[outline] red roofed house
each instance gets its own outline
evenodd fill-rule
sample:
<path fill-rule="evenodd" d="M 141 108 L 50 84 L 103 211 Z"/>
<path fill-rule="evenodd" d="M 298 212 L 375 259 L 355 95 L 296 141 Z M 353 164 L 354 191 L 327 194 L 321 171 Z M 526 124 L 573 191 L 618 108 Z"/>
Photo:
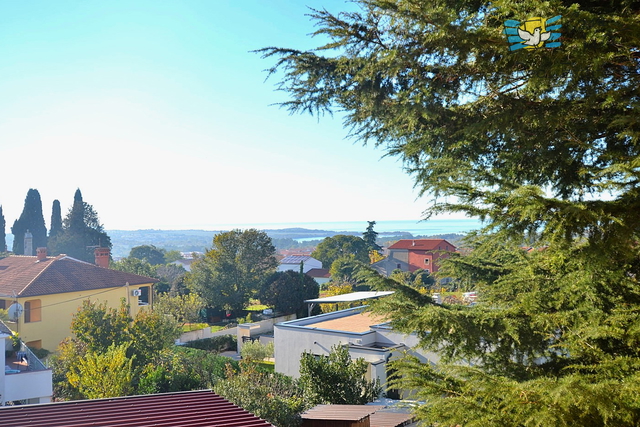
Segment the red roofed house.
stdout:
<path fill-rule="evenodd" d="M 56 349 L 60 341 L 69 336 L 72 317 L 85 300 L 89 299 L 116 308 L 120 306 L 120 301 L 124 298 L 131 307 L 130 313 L 133 317 L 144 307 L 152 304 L 152 287 L 157 279 L 104 268 L 108 266 L 109 252 L 99 247 L 96 251 L 96 265 L 82 261 L 63 255 L 48 257 L 45 248 L 38 248 L 38 256 L 10 256 L 0 259 L 0 308 L 7 309 L 16 302 L 24 309 L 17 312 L 18 316 L 7 325 L 19 334 L 22 340 L 30 347 L 47 349 L 51 351 Z"/>
<path fill-rule="evenodd" d="M 383 260 L 372 264 L 372 267 L 385 276 L 389 276 L 393 270 L 414 271 L 421 269 L 433 273 L 438 271 L 438 260 L 449 257 L 449 253 L 456 251 L 456 246 L 443 239 L 407 239 L 400 240 L 388 247 L 389 255 Z"/>
<path fill-rule="evenodd" d="M 4 407 L 0 408 L 0 417 L 3 426 L 21 426 L 56 427 L 60 426 L 71 427 L 89 426 L 98 427 L 145 427 L 149 426 L 162 427 L 274 427 L 270 423 L 237 406 L 209 390 L 195 391 L 75 401 Z"/>

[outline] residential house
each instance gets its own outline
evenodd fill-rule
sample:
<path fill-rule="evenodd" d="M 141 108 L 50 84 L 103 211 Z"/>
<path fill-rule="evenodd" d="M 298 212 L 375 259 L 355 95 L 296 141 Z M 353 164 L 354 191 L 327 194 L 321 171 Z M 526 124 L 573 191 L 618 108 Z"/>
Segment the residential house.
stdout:
<path fill-rule="evenodd" d="M 143 308 L 152 304 L 152 288 L 157 279 L 109 269 L 109 250 L 102 248 L 96 249 L 96 265 L 82 261 L 63 255 L 52 257 L 47 256 L 46 248 L 38 248 L 37 256 L 10 256 L 0 259 L 0 308 L 7 309 L 14 305 L 13 313 L 15 317 L 10 325 L 30 347 L 55 350 L 60 342 L 71 334 L 70 329 L 72 318 L 84 300 L 105 302 L 111 307 L 118 308 L 123 298 L 130 306 L 130 313 L 133 317 Z"/>
<path fill-rule="evenodd" d="M 445 239 L 404 239 L 398 241 L 387 248 L 389 253 L 386 258 L 370 266 L 376 270 L 381 274 L 388 276 L 396 269 L 412 272 L 421 269 L 431 273 L 437 272 L 439 268 L 438 260 L 449 257 L 451 253 L 456 251 L 456 247 Z"/>
<path fill-rule="evenodd" d="M 299 377 L 301 355 L 306 352 L 319 356 L 328 355 L 332 347 L 338 345 L 347 346 L 352 359 L 363 358 L 369 365 L 367 375 L 367 379 L 378 379 L 381 385 L 385 386 L 388 374 L 388 362 L 401 356 L 406 352 L 416 356 L 425 363 L 435 363 L 440 359 L 437 355 L 417 348 L 418 338 L 415 334 L 406 335 L 393 330 L 384 317 L 363 311 L 364 307 L 360 307 L 294 320 L 282 322 L 275 325 L 274 334 L 275 371 L 294 377 Z M 399 398 L 401 391 L 387 391 L 387 397 Z"/>
<path fill-rule="evenodd" d="M 14 334 L 5 323 L 0 321 L 0 366 L 6 367 L 0 370 L 0 407 L 10 402 L 22 401 L 28 403 L 41 403 L 50 402 L 52 397 L 52 371 L 44 366 L 40 360 L 18 339 L 16 343 Z"/>
<path fill-rule="evenodd" d="M 281 260 L 279 265 L 277 271 L 285 271 L 292 270 L 298 272 L 302 264 L 303 269 L 303 273 L 307 273 L 311 269 L 322 269 L 322 263 L 318 260 L 306 255 L 288 255 Z"/>
<path fill-rule="evenodd" d="M 3 426 L 27 426 L 36 425 L 40 427 L 82 427 L 86 426 L 101 427 L 145 427 L 149 426 L 162 427 L 212 427 L 225 426 L 248 427 L 273 427 L 273 425 L 223 398 L 210 390 L 194 391 L 132 396 L 89 400 L 72 401 L 0 408 L 0 418 Z"/>
<path fill-rule="evenodd" d="M 329 269 L 319 268 L 313 268 L 306 272 L 306 274 L 314 279 L 320 286 L 322 289 L 322 285 L 327 283 L 331 280 L 330 273 Z"/>

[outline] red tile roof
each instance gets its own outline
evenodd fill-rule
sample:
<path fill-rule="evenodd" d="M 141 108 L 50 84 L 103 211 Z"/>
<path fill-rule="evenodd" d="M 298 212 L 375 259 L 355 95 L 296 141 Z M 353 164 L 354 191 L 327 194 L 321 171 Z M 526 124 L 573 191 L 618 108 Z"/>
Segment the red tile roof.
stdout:
<path fill-rule="evenodd" d="M 313 268 L 305 273 L 311 277 L 316 278 L 330 278 L 330 271 L 329 269 L 319 268 Z"/>
<path fill-rule="evenodd" d="M 154 283 L 159 280 L 139 275 L 113 270 L 101 267 L 63 255 L 49 257 L 38 262 L 37 257 L 27 256 L 11 256 L 0 259 L 0 294 L 13 296 L 24 297 L 109 288 L 125 286 L 125 284 L 136 285 Z"/>
<path fill-rule="evenodd" d="M 83 427 L 87 426 L 98 427 L 150 427 L 274 427 L 269 423 L 235 405 L 209 390 L 197 391 L 77 401 L 31 405 L 0 407 L 0 418 L 2 426 L 61 427 Z"/>
<path fill-rule="evenodd" d="M 387 248 L 390 249 L 404 249 L 427 250 L 439 250 L 439 247 L 442 247 L 442 250 L 445 250 L 445 246 L 449 246 L 450 250 L 455 250 L 456 248 L 454 245 L 443 239 L 408 239 L 404 240 L 400 240 Z"/>

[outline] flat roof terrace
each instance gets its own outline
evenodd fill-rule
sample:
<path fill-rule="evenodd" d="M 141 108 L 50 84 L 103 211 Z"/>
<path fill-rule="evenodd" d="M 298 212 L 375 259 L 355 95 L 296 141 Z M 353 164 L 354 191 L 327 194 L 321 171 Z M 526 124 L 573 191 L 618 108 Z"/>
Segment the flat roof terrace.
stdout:
<path fill-rule="evenodd" d="M 387 322 L 385 317 L 368 312 L 361 312 L 342 317 L 330 319 L 303 325 L 308 328 L 316 328 L 339 331 L 360 333 L 369 331 L 372 326 Z"/>

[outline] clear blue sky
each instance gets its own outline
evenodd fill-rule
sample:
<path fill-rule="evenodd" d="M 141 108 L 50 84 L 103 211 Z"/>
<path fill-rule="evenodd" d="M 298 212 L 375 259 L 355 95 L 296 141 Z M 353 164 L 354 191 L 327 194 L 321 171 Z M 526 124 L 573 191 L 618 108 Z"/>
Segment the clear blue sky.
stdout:
<path fill-rule="evenodd" d="M 404 173 L 398 159 L 382 158 L 384 151 L 347 139 L 340 119 L 293 115 L 271 104 L 286 100 L 285 93 L 275 91 L 276 79 L 265 80 L 270 62 L 249 51 L 268 46 L 311 48 L 320 42 L 309 37 L 314 28 L 305 6 L 338 11 L 355 6 L 340 0 L 240 0 L 106 0 L 102 1 L 32 0 L 0 2 L 0 168 L 3 175 L 0 197 L 9 234 L 13 221 L 19 216 L 29 187 L 39 189 L 48 228 L 53 199 L 60 200 L 64 216 L 70 207 L 76 187 L 81 189 L 85 201 L 93 205 L 106 229 L 166 229 L 207 228 L 222 224 L 419 219 L 428 201 L 417 198 L 411 178 Z"/>

